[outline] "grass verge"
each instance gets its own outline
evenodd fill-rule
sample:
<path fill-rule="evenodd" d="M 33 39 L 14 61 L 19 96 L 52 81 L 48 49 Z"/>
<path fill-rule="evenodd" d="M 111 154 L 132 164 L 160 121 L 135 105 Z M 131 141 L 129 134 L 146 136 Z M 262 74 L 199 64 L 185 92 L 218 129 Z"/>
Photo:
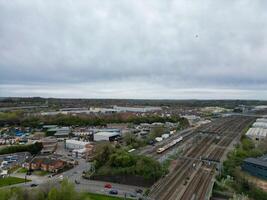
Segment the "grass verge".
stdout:
<path fill-rule="evenodd" d="M 113 196 L 104 195 L 100 194 L 90 193 L 85 193 L 83 197 L 83 200 L 88 200 L 86 199 L 91 200 L 123 200 L 124 198 Z M 127 198 L 127 200 L 131 200 L 129 199 Z"/>
<path fill-rule="evenodd" d="M 16 184 L 23 183 L 25 182 L 25 179 L 14 177 L 4 177 L 6 178 L 1 178 L 0 181 L 0 187 L 2 187 Z M 26 180 L 27 183 L 28 182 L 31 180 Z"/>

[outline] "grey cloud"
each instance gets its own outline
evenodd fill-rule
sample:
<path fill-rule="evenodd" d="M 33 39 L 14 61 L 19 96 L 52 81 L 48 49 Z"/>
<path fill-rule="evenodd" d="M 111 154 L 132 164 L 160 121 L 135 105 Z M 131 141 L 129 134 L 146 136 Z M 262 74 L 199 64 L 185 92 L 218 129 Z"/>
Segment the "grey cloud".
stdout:
<path fill-rule="evenodd" d="M 198 93 L 200 98 L 205 94 L 205 88 L 215 88 L 225 90 L 240 90 L 242 94 L 246 91 L 250 96 L 253 90 L 266 90 L 267 58 L 267 15 L 266 11 L 267 5 L 264 0 L 213 1 L 209 0 L 201 1 L 162 1 L 158 0 L 150 1 L 113 1 L 109 0 L 103 1 L 94 0 L 90 1 L 62 1 L 17 1 L 1 0 L 0 6 L 0 81 L 2 88 L 1 96 L 9 95 L 8 91 L 3 90 L 3 84 L 7 87 L 16 86 L 13 90 L 21 91 L 19 85 L 29 89 L 24 93 L 30 92 L 32 85 L 39 85 L 42 95 L 50 95 L 42 89 L 45 85 L 50 89 L 53 96 L 52 88 L 61 88 L 62 84 L 71 85 L 95 85 L 95 90 L 100 90 L 96 87 L 104 83 L 114 85 L 113 92 L 120 91 L 120 85 L 114 84 L 118 82 L 126 84 L 139 82 L 143 83 L 142 88 L 148 88 L 156 93 L 156 88 L 164 88 L 169 89 L 169 94 L 176 90 L 204 88 L 203 92 Z M 152 99 L 156 94 L 149 92 Z M 110 97 L 108 91 L 106 97 Z M 125 93 L 126 97 L 130 95 Z"/>

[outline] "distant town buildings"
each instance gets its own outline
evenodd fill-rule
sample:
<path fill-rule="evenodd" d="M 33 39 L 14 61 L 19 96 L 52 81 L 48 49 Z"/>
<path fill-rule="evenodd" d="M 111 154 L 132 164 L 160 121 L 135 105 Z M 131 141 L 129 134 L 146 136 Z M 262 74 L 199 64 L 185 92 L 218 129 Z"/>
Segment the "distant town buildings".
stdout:
<path fill-rule="evenodd" d="M 86 114 L 101 113 L 108 114 L 112 113 L 131 112 L 139 113 L 152 112 L 160 111 L 163 109 L 160 107 L 154 107 L 150 106 L 140 107 L 129 107 L 113 106 L 113 108 L 107 108 L 91 107 L 90 109 L 84 108 L 65 108 L 61 109 L 58 111 L 53 111 L 41 112 L 40 115 L 45 116 L 51 116 L 61 114 L 67 115 L 68 114 L 76 115 L 77 114 Z"/>

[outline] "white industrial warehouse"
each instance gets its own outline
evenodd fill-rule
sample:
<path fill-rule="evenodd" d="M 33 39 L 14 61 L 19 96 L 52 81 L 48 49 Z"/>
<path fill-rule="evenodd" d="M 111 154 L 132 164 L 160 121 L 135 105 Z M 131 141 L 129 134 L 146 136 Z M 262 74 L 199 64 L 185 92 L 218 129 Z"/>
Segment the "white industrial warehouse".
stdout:
<path fill-rule="evenodd" d="M 256 128 L 265 128 L 266 130 L 267 126 L 267 122 L 255 122 L 252 126 Z"/>
<path fill-rule="evenodd" d="M 266 138 L 267 134 L 267 129 L 259 128 L 250 128 L 246 134 L 247 136 L 253 139 L 258 140 L 262 140 L 262 139 Z"/>
<path fill-rule="evenodd" d="M 119 132 L 98 132 L 94 134 L 94 141 L 113 141 L 117 138 L 121 136 Z"/>
<path fill-rule="evenodd" d="M 249 138 L 256 140 L 262 140 L 266 138 L 267 136 L 267 119 L 265 118 L 261 118 L 257 119 L 255 123 L 251 126 L 253 127 L 249 129 L 246 134 Z"/>
<path fill-rule="evenodd" d="M 91 144 L 88 142 L 81 141 L 70 139 L 68 140 L 66 140 L 66 148 L 69 149 L 82 149 L 87 148 L 85 147 Z"/>

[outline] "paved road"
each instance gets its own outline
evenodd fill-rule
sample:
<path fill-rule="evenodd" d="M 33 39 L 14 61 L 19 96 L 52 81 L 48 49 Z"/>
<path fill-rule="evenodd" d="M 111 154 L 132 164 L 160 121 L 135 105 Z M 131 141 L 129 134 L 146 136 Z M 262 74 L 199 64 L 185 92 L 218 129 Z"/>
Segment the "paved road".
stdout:
<path fill-rule="evenodd" d="M 49 176 L 42 176 L 44 177 L 34 175 L 26 176 L 28 177 L 26 178 L 31 180 L 31 182 L 23 183 L 15 185 L 9 186 L 6 187 L 12 187 L 16 186 L 30 188 L 31 184 L 36 184 L 40 186 L 46 185 L 50 182 L 56 184 L 54 183 L 58 183 L 61 180 L 59 175 L 63 175 L 63 177 L 68 179 L 71 182 L 75 184 L 75 187 L 77 191 L 84 192 L 88 192 L 104 194 L 108 194 L 109 190 L 105 189 L 104 190 L 104 186 L 107 182 L 88 180 L 82 178 L 82 175 L 83 171 L 87 171 L 90 167 L 90 163 L 87 162 L 83 159 L 79 159 L 79 165 L 78 165 L 73 168 L 54 177 L 50 178 L 47 177 Z M 116 196 L 124 197 L 125 193 L 128 194 L 128 198 L 129 197 L 129 193 L 135 193 L 135 189 L 140 188 L 144 190 L 144 188 L 140 187 L 126 185 L 111 183 L 112 184 L 112 188 L 118 190 L 119 194 Z M 11 175 L 17 177 L 21 178 L 25 178 L 25 176 L 26 175 L 17 173 L 18 174 L 13 174 Z M 81 184 L 76 184 L 75 181 L 76 180 Z"/>

